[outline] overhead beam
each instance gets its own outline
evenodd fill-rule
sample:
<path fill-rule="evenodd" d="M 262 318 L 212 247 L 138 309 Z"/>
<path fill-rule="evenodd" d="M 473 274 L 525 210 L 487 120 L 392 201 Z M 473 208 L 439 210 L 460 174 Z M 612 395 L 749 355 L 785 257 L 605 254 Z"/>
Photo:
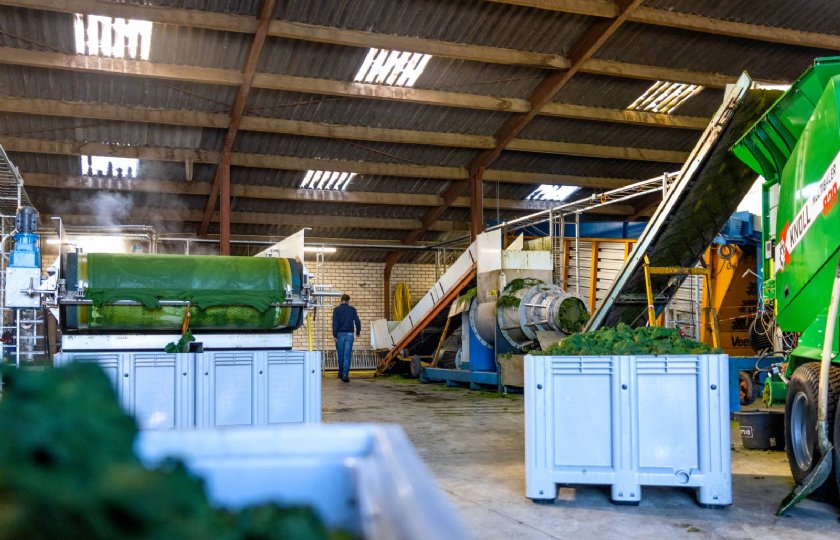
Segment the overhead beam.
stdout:
<path fill-rule="evenodd" d="M 569 64 L 568 58 L 556 54 L 486 46 L 339 28 L 288 21 L 275 20 L 269 25 L 268 36 L 364 48 L 375 47 L 425 53 L 440 57 L 489 63 L 533 66 L 552 69 L 566 69 Z M 158 23 L 196 27 L 228 32 L 253 33 L 257 31 L 257 21 L 249 16 L 97 0 L 0 0 L 0 4 L 35 9 L 68 13 L 86 13 L 147 20 Z M 717 19 L 683 12 L 641 6 L 628 17 L 629 21 L 698 32 L 788 45 L 840 50 L 840 36 L 836 35 Z M 612 18 L 618 14 L 617 4 L 609 0 L 488 0 L 493 2 L 520 5 L 539 9 Z M 584 71 L 603 74 L 598 68 L 605 67 L 592 64 Z"/>
<path fill-rule="evenodd" d="M 313 229 L 350 228 L 396 230 L 410 230 L 418 226 L 419 220 L 403 219 L 317 215 L 311 216 L 311 221 L 304 224 Z M 133 223 L 176 222 L 200 222 L 203 217 L 203 210 L 185 210 L 162 208 L 144 208 L 132 210 L 122 221 L 127 224 Z M 296 214 L 285 214 L 242 212 L 231 212 L 231 223 L 270 226 L 284 225 L 301 226 L 307 217 Z M 70 213 L 72 214 L 58 214 L 65 225 L 100 224 L 95 215 Z M 438 232 L 469 231 L 469 223 L 447 221 L 437 223 L 433 230 Z M 212 217 L 212 221 L 218 221 L 219 216 L 217 211 Z"/>
<path fill-rule="evenodd" d="M 360 47 L 376 47 L 426 53 L 441 57 L 491 63 L 525 65 L 562 69 L 568 66 L 568 58 L 555 54 L 395 35 L 322 26 L 274 19 L 269 27 L 268 36 Z M 96 14 L 114 17 L 142 19 L 158 23 L 202 28 L 220 31 L 254 34 L 258 24 L 254 18 L 242 15 L 101 0 L 0 0 L 0 4 L 55 12 Z M 718 19 L 705 16 L 670 10 L 641 6 L 627 18 L 634 22 L 724 36 L 797 46 L 840 50 L 840 36 L 836 35 Z M 618 15 L 618 6 L 611 0 L 487 0 L 492 2 L 517 5 L 546 10 L 610 18 Z"/>
<path fill-rule="evenodd" d="M 630 15 L 630 21 L 698 32 L 788 45 L 840 50 L 840 35 L 820 33 L 724 20 L 676 11 L 652 8 L 643 6 Z"/>
<path fill-rule="evenodd" d="M 840 35 L 806 31 L 719 19 L 711 17 L 667 9 L 641 6 L 628 16 L 628 21 L 691 31 L 788 45 L 840 50 Z M 492 2 L 519 5 L 539 9 L 611 18 L 617 16 L 618 8 L 613 0 L 604 0 L 592 2 L 584 0 L 486 0 Z"/>
<path fill-rule="evenodd" d="M 497 3 L 516 5 L 538 9 L 610 18 L 617 16 L 618 9 L 614 1 L 608 0 L 487 0 Z"/>
<path fill-rule="evenodd" d="M 563 55 L 472 44 L 339 28 L 282 20 L 273 20 L 268 28 L 268 35 L 274 37 L 365 48 L 373 47 L 425 53 L 440 57 L 488 63 L 531 66 L 553 69 L 565 69 L 569 62 Z M 142 19 L 158 23 L 197 27 L 227 32 L 254 33 L 259 29 L 253 18 L 242 15 L 225 14 L 199 10 L 161 7 L 94 0 L 59 1 L 31 0 L 0 0 L 0 4 L 50 11 L 104 15 L 114 17 Z"/>
<path fill-rule="evenodd" d="M 266 89 L 354 98 L 378 99 L 447 107 L 514 112 L 527 112 L 531 110 L 528 100 L 522 99 L 370 84 L 263 73 L 254 75 L 253 87 Z M 134 76 L 217 85 L 238 86 L 242 84 L 242 74 L 236 70 L 190 66 L 29 50 L 11 47 L 0 47 L 0 63 L 33 67 L 103 74 Z M 684 127 L 702 130 L 706 124 L 695 116 L 685 120 L 660 113 L 641 114 L 632 112 L 620 113 L 610 109 L 550 103 L 544 114 L 552 116 L 620 122 L 668 127 Z M 649 77 L 655 80 L 663 73 L 663 68 L 596 60 L 597 69 L 587 70 L 592 73 L 635 78 Z M 718 83 L 735 82 L 736 76 L 724 76 L 679 70 L 669 70 L 670 75 L 682 77 L 687 82 L 716 78 Z"/>
<path fill-rule="evenodd" d="M 339 139 L 485 149 L 494 148 L 494 139 L 489 136 L 353 126 L 257 117 L 242 117 L 239 129 L 244 130 Z M 212 113 L 165 109 L 158 109 L 31 98 L 0 96 L 0 111 L 75 118 L 91 118 L 107 120 L 154 123 L 173 125 L 216 128 L 226 127 L 227 115 Z M 683 163 L 688 156 L 687 152 L 537 140 L 517 139 L 509 144 L 509 149 L 530 152 L 604 158 L 664 162 Z"/>
<path fill-rule="evenodd" d="M 321 190 L 299 189 L 260 185 L 251 185 L 238 182 L 232 185 L 232 196 L 243 198 L 320 203 L 406 206 L 439 206 L 443 198 L 433 194 Z M 22 171 L 26 187 L 75 190 L 110 191 L 133 193 L 163 193 L 167 194 L 205 196 L 209 194 L 209 184 L 204 182 L 190 182 L 165 180 L 114 178 L 93 176 L 63 175 Z M 491 203 L 503 210 L 530 212 L 547 209 L 552 203 L 544 201 L 508 199 L 493 199 Z M 615 209 L 614 215 L 624 215 L 634 210 L 632 206 L 612 205 L 604 208 Z M 452 207 L 471 208 L 471 199 L 465 196 L 454 200 Z"/>
<path fill-rule="evenodd" d="M 467 180 L 467 169 L 457 167 L 320 159 L 313 159 L 263 154 L 235 153 L 231 153 L 231 166 L 305 171 L 312 169 L 373 175 L 446 180 Z M 2 144 L 7 151 L 52 154 L 77 155 L 93 155 L 134 158 L 148 160 L 219 164 L 219 152 L 199 149 L 141 146 L 131 146 L 13 137 L 5 137 Z M 555 183 L 590 188 L 616 188 L 632 183 L 634 179 L 623 178 L 595 177 L 517 171 L 487 170 L 484 176 L 484 182 L 499 182 L 517 184 Z"/>
<path fill-rule="evenodd" d="M 277 20 L 271 23 L 270 34 L 275 37 L 362 48 L 376 48 L 415 52 L 428 54 L 438 57 L 487 63 L 529 66 L 551 69 L 564 69 L 568 67 L 568 59 L 562 55 L 446 41 L 339 28 L 287 21 Z"/>
<path fill-rule="evenodd" d="M 245 109 L 256 71 L 258 61 L 266 39 L 268 28 L 277 6 L 277 0 L 263 0 L 255 33 L 242 72 L 242 83 L 239 88 L 231 109 L 229 126 L 225 136 L 221 153 L 221 159 L 216 171 L 205 207 L 204 216 L 198 230 L 199 237 L 206 234 L 210 219 L 214 210 L 218 197 L 220 204 L 221 221 L 220 226 L 220 251 L 222 255 L 228 255 L 230 250 L 229 238 L 230 234 L 230 156 Z"/>

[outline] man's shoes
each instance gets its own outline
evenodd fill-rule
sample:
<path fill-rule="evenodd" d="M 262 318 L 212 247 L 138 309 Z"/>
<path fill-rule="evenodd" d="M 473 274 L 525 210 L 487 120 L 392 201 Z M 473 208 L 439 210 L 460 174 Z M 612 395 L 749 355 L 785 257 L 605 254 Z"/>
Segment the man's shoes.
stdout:
<path fill-rule="evenodd" d="M 340 373 L 338 373 L 337 377 L 338 379 L 342 379 L 345 377 Z"/>
<path fill-rule="evenodd" d="M 346 383 L 349 383 L 349 377 L 347 375 L 343 375 L 345 376 L 341 377 L 341 380 Z"/>

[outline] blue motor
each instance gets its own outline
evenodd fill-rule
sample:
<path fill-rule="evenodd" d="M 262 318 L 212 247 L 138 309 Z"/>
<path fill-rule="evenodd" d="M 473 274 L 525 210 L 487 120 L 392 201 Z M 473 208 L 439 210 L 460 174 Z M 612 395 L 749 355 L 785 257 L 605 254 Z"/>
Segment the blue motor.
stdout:
<path fill-rule="evenodd" d="M 38 245 L 37 224 L 38 226 L 38 213 L 33 207 L 25 206 L 19 209 L 15 219 L 15 223 L 14 248 L 10 254 L 9 266 L 19 268 L 40 268 L 40 251 Z"/>

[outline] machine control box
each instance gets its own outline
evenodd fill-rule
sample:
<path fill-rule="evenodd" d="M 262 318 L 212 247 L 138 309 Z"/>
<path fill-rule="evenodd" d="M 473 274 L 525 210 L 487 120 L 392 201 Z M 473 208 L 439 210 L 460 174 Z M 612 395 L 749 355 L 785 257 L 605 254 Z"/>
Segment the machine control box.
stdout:
<path fill-rule="evenodd" d="M 31 288 L 36 289 L 41 285 L 41 272 L 40 268 L 16 267 L 10 267 L 6 269 L 5 282 L 5 306 L 11 308 L 38 308 L 41 304 L 40 294 L 36 293 L 30 296 L 25 291 Z"/>

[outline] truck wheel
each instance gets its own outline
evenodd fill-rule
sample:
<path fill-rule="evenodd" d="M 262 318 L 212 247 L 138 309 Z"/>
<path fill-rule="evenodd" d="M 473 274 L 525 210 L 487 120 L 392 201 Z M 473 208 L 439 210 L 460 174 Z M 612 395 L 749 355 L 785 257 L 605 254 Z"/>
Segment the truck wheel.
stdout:
<path fill-rule="evenodd" d="M 818 446 L 816 430 L 818 391 L 820 366 L 818 362 L 809 362 L 797 368 L 791 377 L 786 400 L 785 413 L 785 425 L 786 451 L 792 475 L 796 483 L 800 484 L 821 458 Z M 833 427 L 836 405 L 836 399 L 840 393 L 840 368 L 832 366 L 829 375 L 828 413 L 829 425 Z M 824 496 L 835 490 L 835 482 L 827 482 L 816 492 Z M 834 430 L 829 428 L 829 437 L 833 439 Z"/>
<path fill-rule="evenodd" d="M 840 493 L 840 449 L 835 444 L 834 449 L 834 472 L 836 493 Z M 833 429 L 833 433 L 831 430 L 830 432 L 833 436 L 833 441 L 838 441 L 840 444 L 840 414 L 835 414 Z"/>
<path fill-rule="evenodd" d="M 757 395 L 751 372 L 740 371 L 739 374 L 739 391 L 740 405 L 747 406 L 753 403 L 756 399 Z"/>

